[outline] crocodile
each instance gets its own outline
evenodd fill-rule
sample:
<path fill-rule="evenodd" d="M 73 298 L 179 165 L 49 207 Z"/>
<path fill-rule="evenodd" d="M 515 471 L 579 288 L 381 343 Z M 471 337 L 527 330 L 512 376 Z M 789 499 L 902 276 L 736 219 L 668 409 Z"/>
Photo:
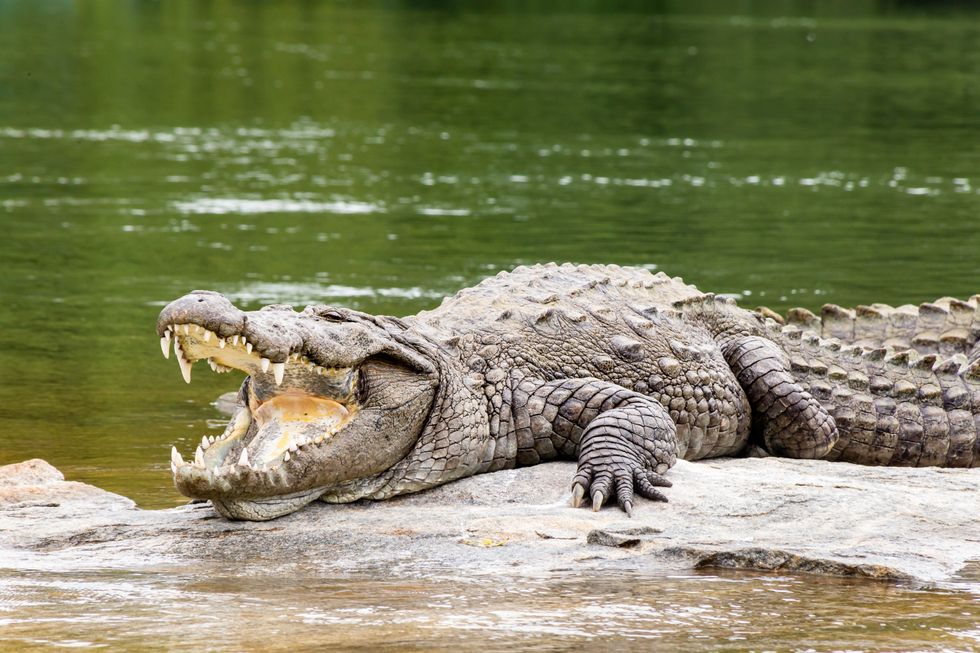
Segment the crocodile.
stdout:
<path fill-rule="evenodd" d="M 206 359 L 215 372 L 243 371 L 246 376 L 237 396 L 237 410 L 220 436 L 205 436 L 188 462 L 173 447 L 171 465 L 176 488 L 191 499 L 210 500 L 218 514 L 230 519 L 265 520 L 288 514 L 315 500 L 338 504 L 415 492 L 470 475 L 563 458 L 578 460 L 571 486 L 572 504 L 597 509 L 614 502 L 632 516 L 636 495 L 665 502 L 666 472 L 678 460 L 757 454 L 881 465 L 976 467 L 980 459 L 980 296 L 894 308 L 879 304 L 850 309 L 829 305 L 818 314 L 793 308 L 784 317 L 767 309 L 741 309 L 733 298 L 707 293 L 662 272 L 612 265 L 547 264 L 504 271 L 443 300 L 439 307 L 406 317 L 377 316 L 337 306 L 311 305 L 300 311 L 281 304 L 243 312 L 216 291 L 194 291 L 168 304 L 156 324 L 165 357 L 173 350 L 185 382 L 190 382 L 193 362 Z"/>

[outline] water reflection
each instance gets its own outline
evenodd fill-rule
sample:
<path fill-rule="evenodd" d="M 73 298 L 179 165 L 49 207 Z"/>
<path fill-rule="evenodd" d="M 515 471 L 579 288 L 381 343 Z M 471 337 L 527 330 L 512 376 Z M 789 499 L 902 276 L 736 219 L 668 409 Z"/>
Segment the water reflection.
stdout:
<path fill-rule="evenodd" d="M 57 574 L 5 572 L 0 580 L 0 641 L 11 646 L 42 645 L 90 647 L 109 646 L 138 650 L 148 646 L 226 651 L 247 649 L 286 650 L 300 642 L 307 647 L 337 646 L 381 650 L 557 650 L 598 645 L 624 650 L 648 650 L 649 646 L 678 651 L 763 649 L 780 650 L 964 650 L 980 644 L 976 627 L 980 614 L 977 602 L 966 595 L 918 590 L 868 582 L 738 573 L 652 576 L 616 572 L 613 577 L 591 573 L 573 579 L 564 574 L 501 581 L 499 577 L 392 578 L 380 581 L 376 576 L 328 577 L 301 563 L 280 568 L 274 578 L 265 571 L 214 567 L 204 562 L 205 568 L 173 568 L 135 573 L 93 573 L 64 578 Z"/>

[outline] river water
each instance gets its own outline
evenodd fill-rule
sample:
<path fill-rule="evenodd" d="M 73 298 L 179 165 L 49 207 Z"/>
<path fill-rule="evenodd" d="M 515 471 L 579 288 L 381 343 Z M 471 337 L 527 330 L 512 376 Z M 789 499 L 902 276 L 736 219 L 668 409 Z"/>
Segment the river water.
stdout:
<path fill-rule="evenodd" d="M 270 303 L 329 302 L 380 313 L 407 314 L 432 306 L 446 293 L 516 264 L 549 261 L 612 262 L 662 270 L 754 306 L 919 302 L 980 292 L 980 13 L 954 2 L 610 3 L 438 3 L 186 2 L 156 3 L 0 1 L 0 303 L 0 464 L 42 456 L 69 476 L 131 497 L 148 509 L 181 503 L 170 482 L 168 449 L 175 442 L 183 452 L 222 423 L 211 401 L 238 381 L 197 371 L 193 386 L 184 385 L 173 361 L 163 362 L 152 328 L 165 302 L 196 287 L 220 290 L 247 309 Z M 977 603 L 959 595 L 801 579 L 703 576 L 640 579 L 630 588 L 593 579 L 588 589 L 609 599 L 622 640 L 662 632 L 670 647 L 795 648 L 979 648 Z M 567 577 L 530 582 L 507 596 L 447 585 L 449 612 L 420 607 L 413 593 L 442 591 L 405 582 L 363 578 L 314 582 L 310 618 L 300 615 L 294 587 L 281 595 L 260 582 L 269 606 L 310 642 L 328 642 L 328 630 L 367 647 L 423 635 L 445 646 L 498 641 L 556 649 L 590 641 L 588 612 L 574 612 L 552 633 L 541 625 L 563 609 L 548 598 Z M 12 573 L 0 580 L 0 610 L 43 620 L 46 641 L 66 643 L 82 627 L 78 644 L 105 642 L 105 632 L 153 633 L 160 623 L 190 617 L 160 599 L 205 603 L 201 589 L 146 580 L 141 592 L 116 594 L 92 614 L 83 607 L 45 620 L 52 596 L 97 598 L 104 580 L 81 574 L 60 579 Z M 777 602 L 759 609 L 757 599 L 778 585 L 811 609 Z M 842 597 L 870 612 L 836 624 L 832 605 Z M 26 646 L 26 630 L 0 613 L 0 634 Z M 743 617 L 756 635 L 751 645 L 725 639 Z M 336 616 L 344 600 L 364 608 L 367 616 Z M 224 596 L 256 589 L 230 577 Z M 479 600 L 512 607 L 481 617 Z M 771 615 L 785 617 L 767 645 Z M 671 593 L 670 610 L 651 598 Z"/>

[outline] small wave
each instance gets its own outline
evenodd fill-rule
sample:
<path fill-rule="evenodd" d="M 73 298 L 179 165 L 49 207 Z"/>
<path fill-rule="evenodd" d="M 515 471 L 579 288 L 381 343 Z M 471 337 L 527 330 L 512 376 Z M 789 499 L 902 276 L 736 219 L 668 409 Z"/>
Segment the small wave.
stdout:
<path fill-rule="evenodd" d="M 345 214 L 367 214 L 384 212 L 383 207 L 374 203 L 355 201 L 341 201 L 321 202 L 309 200 L 267 199 L 262 200 L 234 198 L 202 198 L 196 200 L 175 202 L 173 206 L 182 214 L 256 214 L 279 213 L 322 213 Z"/>
<path fill-rule="evenodd" d="M 391 298 L 406 299 L 439 298 L 444 294 L 434 290 L 417 287 L 394 287 L 378 288 L 367 286 L 353 286 L 338 284 L 324 284 L 313 282 L 253 282 L 234 288 L 218 289 L 230 300 L 245 303 L 284 303 L 296 306 L 328 302 L 332 300 L 344 300 L 364 298 Z"/>
<path fill-rule="evenodd" d="M 469 209 L 461 208 L 456 209 L 452 208 L 428 207 L 421 207 L 416 210 L 420 215 L 435 216 L 467 216 L 471 215 L 471 211 Z"/>

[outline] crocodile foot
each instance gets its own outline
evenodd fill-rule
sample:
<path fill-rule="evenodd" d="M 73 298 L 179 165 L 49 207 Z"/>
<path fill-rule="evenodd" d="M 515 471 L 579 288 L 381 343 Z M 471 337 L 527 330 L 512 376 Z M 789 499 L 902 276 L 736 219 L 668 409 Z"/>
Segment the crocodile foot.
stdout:
<path fill-rule="evenodd" d="M 639 461 L 621 453 L 612 453 L 592 463 L 586 462 L 581 463 L 572 484 L 572 505 L 577 508 L 581 506 L 586 495 L 590 495 L 592 510 L 597 512 L 614 492 L 619 506 L 632 518 L 634 493 L 655 501 L 668 501 L 667 497 L 657 487 L 671 487 L 672 483 L 663 476 L 643 467 Z"/>

